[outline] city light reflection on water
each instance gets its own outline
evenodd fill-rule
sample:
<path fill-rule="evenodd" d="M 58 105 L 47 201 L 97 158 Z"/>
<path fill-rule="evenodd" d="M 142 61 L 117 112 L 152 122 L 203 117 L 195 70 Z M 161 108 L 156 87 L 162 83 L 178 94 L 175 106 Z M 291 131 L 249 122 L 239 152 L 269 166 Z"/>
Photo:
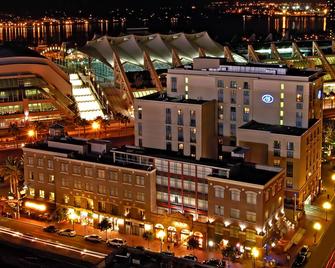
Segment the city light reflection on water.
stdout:
<path fill-rule="evenodd" d="M 194 32 L 207 31 L 215 39 L 220 42 L 230 41 L 235 36 L 249 36 L 254 33 L 257 36 L 265 36 L 271 33 L 277 33 L 281 36 L 285 36 L 286 32 L 298 34 L 324 34 L 327 29 L 327 22 L 325 17 L 316 17 L 264 16 L 250 16 L 228 15 L 219 19 L 215 18 L 209 18 L 205 22 L 190 21 L 188 22 L 176 20 L 163 21 L 159 24 L 154 21 L 148 22 L 145 26 L 149 27 L 149 32 L 171 33 L 171 32 Z M 143 27 L 140 23 L 129 22 L 120 20 L 115 21 L 111 20 L 98 20 L 90 22 L 84 20 L 77 22 L 69 20 L 63 21 L 32 22 L 10 23 L 0 23 L 0 41 L 22 41 L 30 45 L 49 44 L 59 44 L 70 41 L 83 45 L 87 40 L 92 39 L 95 34 L 102 35 L 110 35 L 117 36 L 126 32 L 126 27 Z M 234 24 L 236 27 L 229 27 Z"/>

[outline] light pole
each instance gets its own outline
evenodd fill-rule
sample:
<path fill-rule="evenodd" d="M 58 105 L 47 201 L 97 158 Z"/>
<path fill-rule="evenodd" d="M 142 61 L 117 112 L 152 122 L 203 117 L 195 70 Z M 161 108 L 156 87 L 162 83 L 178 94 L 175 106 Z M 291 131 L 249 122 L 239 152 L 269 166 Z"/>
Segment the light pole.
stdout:
<path fill-rule="evenodd" d="M 259 250 L 255 247 L 253 248 L 252 249 L 251 254 L 253 257 L 253 267 L 255 268 L 256 266 L 256 260 L 259 256 Z"/>
<path fill-rule="evenodd" d="M 160 230 L 157 234 L 157 236 L 160 240 L 160 252 L 162 252 L 163 242 L 163 240 L 165 236 L 165 232 L 162 230 Z"/>
<path fill-rule="evenodd" d="M 74 231 L 74 220 L 78 217 L 74 214 L 76 213 L 71 213 L 70 212 L 69 217 L 72 223 L 72 228 Z"/>
<path fill-rule="evenodd" d="M 313 226 L 314 231 L 315 229 L 314 238 L 314 244 L 316 244 L 317 236 L 317 232 L 318 232 L 320 231 L 322 227 L 320 223 L 319 222 L 315 222 Z"/>
<path fill-rule="evenodd" d="M 325 202 L 324 202 L 322 206 L 325 211 L 326 215 L 326 218 L 325 216 L 326 222 L 328 220 L 327 217 L 327 212 L 330 208 L 331 210 L 331 203 L 327 201 Z"/>

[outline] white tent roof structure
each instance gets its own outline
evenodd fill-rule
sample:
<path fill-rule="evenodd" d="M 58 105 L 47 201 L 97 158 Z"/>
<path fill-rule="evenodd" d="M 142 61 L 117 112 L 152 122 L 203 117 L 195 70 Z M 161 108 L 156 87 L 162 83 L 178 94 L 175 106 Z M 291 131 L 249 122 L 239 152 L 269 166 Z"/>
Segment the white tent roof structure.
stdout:
<path fill-rule="evenodd" d="M 87 42 L 85 46 L 80 49 L 80 51 L 93 58 L 97 59 L 113 68 L 113 51 L 117 52 L 120 58 L 122 64 L 129 64 L 144 68 L 144 62 L 143 53 L 146 51 L 155 65 L 160 64 L 164 66 L 171 67 L 173 50 L 177 53 L 182 63 L 185 64 L 192 62 L 192 59 L 199 56 L 199 49 L 201 49 L 205 52 L 206 56 L 219 57 L 224 57 L 223 46 L 211 39 L 207 32 L 201 32 L 199 33 L 191 34 L 179 33 L 167 35 L 158 34 L 153 34 L 144 36 L 128 35 L 120 37 L 102 36 Z M 236 62 L 246 62 L 246 59 L 239 55 L 233 53 L 233 56 Z"/>

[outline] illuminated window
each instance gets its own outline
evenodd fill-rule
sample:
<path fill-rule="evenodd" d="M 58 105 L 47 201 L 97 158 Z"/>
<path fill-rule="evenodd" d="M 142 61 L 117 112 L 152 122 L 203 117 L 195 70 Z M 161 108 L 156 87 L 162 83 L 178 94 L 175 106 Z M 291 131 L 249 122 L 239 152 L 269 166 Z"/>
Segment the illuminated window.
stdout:
<path fill-rule="evenodd" d="M 220 198 L 223 199 L 224 197 L 224 188 L 218 187 L 216 187 L 215 190 L 215 196 L 216 198 Z"/>
<path fill-rule="evenodd" d="M 29 195 L 32 197 L 36 196 L 35 195 L 35 189 L 33 188 L 29 188 Z"/>
<path fill-rule="evenodd" d="M 284 90 L 285 89 L 285 85 L 283 84 L 281 84 L 280 87 L 281 90 Z"/>
<path fill-rule="evenodd" d="M 39 190 L 39 197 L 41 198 L 45 198 L 45 191 L 43 190 Z"/>
<path fill-rule="evenodd" d="M 246 198 L 247 204 L 251 204 L 255 205 L 257 201 L 257 193 L 251 192 L 246 192 Z"/>
<path fill-rule="evenodd" d="M 280 102 L 280 108 L 284 108 L 284 102 Z"/>
<path fill-rule="evenodd" d="M 55 176 L 53 175 L 49 175 L 49 183 L 54 183 L 55 179 Z"/>
<path fill-rule="evenodd" d="M 64 203 L 67 204 L 69 203 L 69 196 L 65 194 L 64 195 L 63 200 L 64 198 Z"/>
<path fill-rule="evenodd" d="M 254 212 L 247 211 L 246 214 L 246 220 L 250 222 L 256 222 L 256 213 Z"/>
<path fill-rule="evenodd" d="M 231 200 L 234 201 L 240 201 L 240 191 L 238 190 L 231 190 Z"/>
<path fill-rule="evenodd" d="M 216 215 L 223 216 L 224 214 L 224 207 L 223 206 L 215 205 L 215 209 L 214 214 Z"/>
<path fill-rule="evenodd" d="M 136 178 L 136 185 L 139 185 L 144 186 L 144 176 L 141 176 L 137 175 Z"/>
<path fill-rule="evenodd" d="M 273 165 L 277 167 L 280 167 L 280 159 L 274 159 Z"/>
<path fill-rule="evenodd" d="M 136 200 L 139 201 L 144 202 L 145 200 L 144 192 L 137 192 L 136 195 Z"/>
<path fill-rule="evenodd" d="M 284 93 L 281 93 L 280 96 L 281 99 L 284 99 Z"/>
<path fill-rule="evenodd" d="M 48 169 L 53 169 L 53 161 L 52 160 L 48 160 L 47 164 L 48 162 L 47 166 L 48 164 Z"/>
<path fill-rule="evenodd" d="M 240 217 L 240 210 L 238 209 L 231 208 L 230 215 L 231 218 L 239 219 Z"/>
<path fill-rule="evenodd" d="M 186 84 L 189 83 L 189 78 L 187 77 L 185 77 L 185 82 Z"/>
<path fill-rule="evenodd" d="M 280 123 L 280 125 L 284 125 L 284 122 L 281 118 Z"/>
<path fill-rule="evenodd" d="M 50 201 L 54 201 L 55 199 L 55 193 L 54 192 L 50 192 L 49 195 L 49 199 Z"/>
<path fill-rule="evenodd" d="M 280 112 L 280 116 L 283 117 L 284 115 L 284 111 L 281 110 Z"/>
<path fill-rule="evenodd" d="M 189 90 L 189 89 L 188 85 L 185 85 L 185 92 L 188 92 Z"/>

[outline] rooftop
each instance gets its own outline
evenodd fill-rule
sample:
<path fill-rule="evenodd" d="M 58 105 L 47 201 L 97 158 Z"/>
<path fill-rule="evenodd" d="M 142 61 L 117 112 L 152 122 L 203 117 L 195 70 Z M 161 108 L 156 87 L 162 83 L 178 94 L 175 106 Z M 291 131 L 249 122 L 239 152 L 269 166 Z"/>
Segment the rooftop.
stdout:
<path fill-rule="evenodd" d="M 213 174 L 208 174 L 209 176 L 219 178 L 242 182 L 246 183 L 250 183 L 260 185 L 264 185 L 269 182 L 272 178 L 278 174 L 280 169 L 271 167 L 269 167 L 266 169 L 251 163 L 246 163 L 243 159 L 239 158 L 234 158 L 228 155 L 222 160 L 203 159 L 197 160 L 191 157 L 181 155 L 176 152 L 148 148 L 130 147 L 123 147 L 116 150 L 117 152 L 121 152 L 152 157 L 178 161 L 213 167 L 229 170 L 229 177 L 225 176 L 224 174 L 217 171 L 212 173 Z"/>
<path fill-rule="evenodd" d="M 0 58 L 17 57 L 32 57 L 45 58 L 39 54 L 39 53 L 28 48 L 21 47 L 8 44 L 4 44 L 6 45 L 0 45 Z"/>
<path fill-rule="evenodd" d="M 194 70 L 198 70 L 218 72 L 244 73 L 256 74 L 277 75 L 295 76 L 302 77 L 310 77 L 312 78 L 321 76 L 324 73 L 320 70 L 304 69 L 300 69 L 289 67 L 285 64 L 272 64 L 244 62 L 227 62 L 226 58 L 214 57 L 207 57 L 198 57 L 194 59 L 194 62 L 197 61 L 197 64 L 192 65 L 188 65 L 177 67 L 176 69 Z M 207 67 L 211 65 L 206 64 L 211 59 L 216 60 L 212 67 Z M 202 63 L 201 60 L 205 60 L 204 68 L 201 67 Z M 196 65 L 198 67 L 193 67 Z"/>
<path fill-rule="evenodd" d="M 256 121 L 253 120 L 240 127 L 240 129 L 247 129 L 252 130 L 265 131 L 276 134 L 290 135 L 293 136 L 301 136 L 309 129 L 287 126 L 275 125 L 260 123 Z M 309 121 L 309 127 L 313 126 L 318 120 L 314 119 L 313 119 Z"/>
<path fill-rule="evenodd" d="M 81 154 L 73 150 L 68 150 L 63 148 L 49 147 L 47 143 L 26 144 L 26 148 L 30 148 L 45 151 L 66 154 L 66 158 L 75 159 L 81 161 L 99 163 L 114 166 L 124 167 L 136 169 L 144 171 L 148 171 L 152 170 L 153 162 L 153 158 L 161 158 L 169 160 L 190 163 L 198 165 L 208 166 L 212 169 L 212 173 L 207 175 L 211 177 L 259 185 L 264 185 L 270 181 L 275 176 L 279 173 L 280 169 L 271 167 L 263 168 L 253 164 L 244 162 L 242 158 L 235 158 L 230 156 L 229 154 L 222 160 L 203 159 L 197 160 L 191 157 L 184 156 L 176 152 L 155 149 L 147 148 L 142 148 L 131 146 L 125 146 L 115 149 L 114 149 L 107 153 L 99 153 L 89 152 Z M 83 143 L 81 140 L 77 143 L 73 139 L 68 141 L 68 143 L 76 144 Z M 140 159 L 133 156 L 143 157 Z"/>
<path fill-rule="evenodd" d="M 208 100 L 196 99 L 195 99 L 175 98 L 167 96 L 165 93 L 154 93 L 140 98 L 138 99 L 144 100 L 148 100 L 166 102 L 181 103 L 188 104 L 192 104 L 201 105 L 207 102 L 209 102 Z"/>

